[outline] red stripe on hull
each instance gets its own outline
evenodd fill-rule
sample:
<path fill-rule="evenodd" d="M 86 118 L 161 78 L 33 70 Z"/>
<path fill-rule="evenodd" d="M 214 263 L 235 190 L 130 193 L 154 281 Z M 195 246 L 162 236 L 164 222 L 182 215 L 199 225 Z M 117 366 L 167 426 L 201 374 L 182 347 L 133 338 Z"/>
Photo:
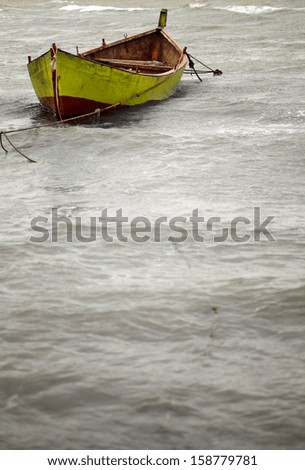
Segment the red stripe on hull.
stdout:
<path fill-rule="evenodd" d="M 60 96 L 59 101 L 59 105 L 61 117 L 64 118 L 74 117 L 93 112 L 98 109 L 103 109 L 111 106 L 110 104 L 98 102 L 81 98 L 70 97 L 66 96 Z M 56 110 L 55 101 L 53 97 L 40 97 L 40 103 L 45 107 L 52 111 L 56 115 Z M 118 105 L 114 108 L 117 109 L 124 107 L 121 105 Z"/>

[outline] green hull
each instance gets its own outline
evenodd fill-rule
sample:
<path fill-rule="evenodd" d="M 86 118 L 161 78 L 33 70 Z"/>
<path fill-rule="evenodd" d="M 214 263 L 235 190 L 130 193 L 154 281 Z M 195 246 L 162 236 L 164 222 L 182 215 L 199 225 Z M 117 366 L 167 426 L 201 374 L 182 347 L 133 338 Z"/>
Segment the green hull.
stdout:
<path fill-rule="evenodd" d="M 186 54 L 182 51 L 181 59 L 176 66 L 162 73 L 145 73 L 133 70 L 127 70 L 95 61 L 79 55 L 74 55 L 59 49 L 54 45 L 49 52 L 28 63 L 28 69 L 34 90 L 41 104 L 54 112 L 60 118 L 80 115 L 109 107 L 135 106 L 154 100 L 163 100 L 173 93 L 180 81 L 187 62 Z"/>

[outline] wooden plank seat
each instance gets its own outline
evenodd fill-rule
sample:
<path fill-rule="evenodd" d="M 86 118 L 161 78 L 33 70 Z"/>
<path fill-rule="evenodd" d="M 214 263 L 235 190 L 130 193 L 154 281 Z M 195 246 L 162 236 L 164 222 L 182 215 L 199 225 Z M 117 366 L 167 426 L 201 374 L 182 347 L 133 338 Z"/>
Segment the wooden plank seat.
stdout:
<path fill-rule="evenodd" d="M 115 59 L 99 57 L 94 57 L 93 60 L 103 64 L 120 68 L 127 69 L 131 69 L 137 71 L 150 71 L 154 73 L 163 73 L 171 70 L 173 68 L 169 66 L 157 61 L 145 61 L 137 60 L 119 59 Z"/>

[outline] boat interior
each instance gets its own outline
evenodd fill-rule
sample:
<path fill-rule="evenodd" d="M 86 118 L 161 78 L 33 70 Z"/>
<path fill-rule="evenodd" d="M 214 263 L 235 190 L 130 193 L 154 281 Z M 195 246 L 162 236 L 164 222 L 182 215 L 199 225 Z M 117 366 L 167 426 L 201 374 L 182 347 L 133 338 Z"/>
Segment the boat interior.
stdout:
<path fill-rule="evenodd" d="M 103 44 L 99 47 L 80 54 L 79 55 L 83 58 L 97 62 L 108 66 L 143 74 L 159 74 L 166 73 L 173 69 L 177 68 L 183 57 L 183 51 L 162 29 L 158 28 L 148 32 L 125 38 L 121 40 L 107 44 L 103 40 Z"/>

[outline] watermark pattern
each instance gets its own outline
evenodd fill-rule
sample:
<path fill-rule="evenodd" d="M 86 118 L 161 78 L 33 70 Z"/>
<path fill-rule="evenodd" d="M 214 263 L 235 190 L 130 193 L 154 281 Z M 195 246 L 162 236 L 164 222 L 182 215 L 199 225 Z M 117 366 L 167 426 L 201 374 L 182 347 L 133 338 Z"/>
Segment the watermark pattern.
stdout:
<path fill-rule="evenodd" d="M 244 216 L 238 216 L 223 225 L 221 217 L 214 216 L 207 219 L 199 213 L 199 208 L 194 209 L 189 217 L 179 216 L 171 217 L 161 216 L 153 220 L 143 216 L 138 216 L 131 219 L 123 214 L 122 208 L 116 210 L 115 215 L 109 215 L 107 208 L 103 209 L 100 217 L 90 217 L 89 222 L 78 216 L 74 218 L 59 214 L 58 208 L 52 208 L 50 217 L 38 216 L 32 219 L 30 225 L 33 232 L 29 240 L 34 243 L 42 243 L 48 241 L 55 243 L 59 241 L 89 243 L 94 242 L 99 239 L 109 243 L 116 241 L 124 243 L 131 241 L 142 243 L 152 241 L 157 243 L 165 240 L 176 243 L 182 243 L 189 239 L 203 244 L 209 237 L 215 243 L 222 243 L 228 240 L 238 243 L 269 241 L 276 240 L 267 228 L 275 216 L 267 216 L 262 220 L 261 207 L 254 207 L 252 220 Z"/>

